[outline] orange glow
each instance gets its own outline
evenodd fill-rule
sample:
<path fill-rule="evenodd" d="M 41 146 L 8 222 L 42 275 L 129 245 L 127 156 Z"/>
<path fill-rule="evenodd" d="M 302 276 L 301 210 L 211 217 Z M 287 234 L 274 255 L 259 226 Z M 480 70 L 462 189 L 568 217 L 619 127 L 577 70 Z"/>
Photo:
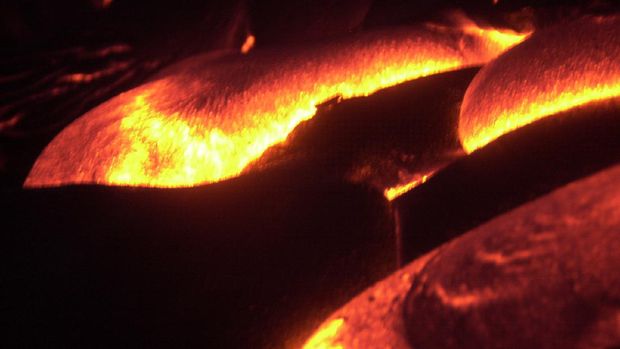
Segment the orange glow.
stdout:
<path fill-rule="evenodd" d="M 255 36 L 251 34 L 248 34 L 246 38 L 246 39 L 242 45 L 240 50 L 242 54 L 246 54 L 254 47 L 256 40 Z"/>
<path fill-rule="evenodd" d="M 436 249 L 410 263 L 363 291 L 329 316 L 312 336 L 303 349 L 328 348 L 352 349 L 356 348 L 411 348 L 406 336 L 406 332 L 402 310 L 405 296 L 411 287 L 413 281 L 433 257 L 437 255 L 439 249 Z"/>
<path fill-rule="evenodd" d="M 533 32 L 529 32 L 518 34 L 511 30 L 490 28 L 482 28 L 477 25 L 466 18 L 462 18 L 458 20 L 462 23 L 462 30 L 467 34 L 483 38 L 485 38 L 484 42 L 487 47 L 486 49 L 490 54 L 487 58 L 490 60 L 496 57 L 500 53 L 520 43 L 530 36 Z"/>
<path fill-rule="evenodd" d="M 110 65 L 110 67 L 101 70 L 96 72 L 90 73 L 76 73 L 65 75 L 60 78 L 60 81 L 66 82 L 77 83 L 89 83 L 95 80 L 110 76 L 126 69 L 129 67 L 129 63 L 125 62 L 117 62 Z"/>
<path fill-rule="evenodd" d="M 345 321 L 343 318 L 338 318 L 332 320 L 319 329 L 308 341 L 304 344 L 303 349 L 344 349 L 344 346 L 336 342 L 336 338 Z"/>
<path fill-rule="evenodd" d="M 615 98 L 620 95 L 620 17 L 599 18 L 588 17 L 567 25 L 563 25 L 537 33 L 529 40 L 509 51 L 482 69 L 474 79 L 467 91 L 462 105 L 459 126 L 459 136 L 466 151 L 471 152 L 485 145 L 504 134 L 540 119 L 575 107 L 593 102 Z"/>
<path fill-rule="evenodd" d="M 433 173 L 431 173 L 420 176 L 422 177 L 417 176 L 405 183 L 389 188 L 385 189 L 384 195 L 389 201 L 393 200 L 414 188 L 426 182 Z"/>
<path fill-rule="evenodd" d="M 24 185 L 28 187 L 55 186 L 74 183 L 91 183 L 138 186 L 175 187 L 215 182 L 239 175 L 249 163 L 257 159 L 269 146 L 282 142 L 299 123 L 313 117 L 317 105 L 336 96 L 344 98 L 369 95 L 378 90 L 406 81 L 433 74 L 482 64 L 502 52 L 507 46 L 506 36 L 493 34 L 497 30 L 476 28 L 470 24 L 457 28 L 422 27 L 401 28 L 355 35 L 350 38 L 309 47 L 298 47 L 290 50 L 256 51 L 251 55 L 223 55 L 208 54 L 192 57 L 169 68 L 158 79 L 122 94 L 92 110 L 67 127 L 51 142 L 38 159 Z M 512 43 L 523 39 L 525 35 L 513 33 Z"/>
<path fill-rule="evenodd" d="M 107 182 L 120 184 L 145 183 L 156 179 L 155 185 L 165 186 L 176 183 L 185 182 L 195 183 L 212 181 L 221 177 L 223 169 L 221 165 L 224 158 L 234 156 L 234 141 L 228 137 L 216 128 L 208 130 L 199 126 L 193 126 L 181 119 L 166 116 L 152 109 L 143 96 L 137 96 L 131 112 L 121 121 L 120 130 L 131 135 L 135 135 L 139 142 L 132 142 L 131 148 L 107 173 Z M 195 165 L 204 161 L 203 165 L 199 168 Z"/>

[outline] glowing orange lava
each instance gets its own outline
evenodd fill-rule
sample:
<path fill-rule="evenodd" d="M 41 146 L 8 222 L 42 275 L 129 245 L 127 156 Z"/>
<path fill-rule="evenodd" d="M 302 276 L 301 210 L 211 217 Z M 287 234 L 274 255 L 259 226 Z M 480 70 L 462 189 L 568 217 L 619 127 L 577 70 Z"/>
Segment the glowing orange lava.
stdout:
<path fill-rule="evenodd" d="M 589 17 L 538 32 L 520 45 L 507 52 L 483 68 L 474 79 L 467 91 L 462 105 L 459 126 L 459 136 L 466 151 L 471 152 L 487 144 L 503 134 L 540 119 L 587 103 L 614 98 L 620 96 L 620 21 L 620 17 Z"/>
<path fill-rule="evenodd" d="M 406 335 L 402 313 L 404 297 L 411 287 L 413 279 L 423 270 L 430 259 L 437 255 L 438 249 L 436 249 L 410 263 L 387 277 L 371 286 L 356 296 L 326 319 L 319 328 L 314 332 L 306 343 L 303 349 L 327 348 L 331 349 L 392 348 L 410 348 Z"/>
<path fill-rule="evenodd" d="M 35 164 L 24 185 L 28 187 L 55 186 L 76 183 L 92 183 L 139 186 L 178 187 L 214 182 L 239 175 L 249 163 L 258 158 L 269 146 L 284 141 L 289 133 L 301 122 L 314 116 L 317 105 L 336 96 L 345 98 L 368 95 L 380 89 L 420 77 L 484 63 L 515 43 L 524 39 L 525 35 L 475 27 L 468 23 L 457 28 L 430 26 L 402 28 L 359 34 L 340 40 L 313 46 L 276 50 L 253 51 L 251 55 L 232 54 L 226 55 L 208 54 L 192 57 L 162 72 L 157 79 L 120 95 L 90 111 L 63 130 L 46 148 Z"/>
<path fill-rule="evenodd" d="M 77 83 L 90 83 L 98 79 L 104 78 L 127 69 L 129 66 L 129 62 L 113 62 L 109 67 L 96 72 L 90 73 L 74 73 L 62 76 L 60 80 L 64 82 Z"/>
<path fill-rule="evenodd" d="M 396 186 L 388 188 L 384 190 L 384 195 L 389 201 L 393 200 L 414 188 L 426 182 L 431 175 L 432 177 L 433 171 L 431 173 L 420 176 L 415 177 L 409 181 L 403 184 L 400 184 Z"/>
<path fill-rule="evenodd" d="M 303 349 L 344 349 L 344 346 L 336 342 L 336 338 L 341 328 L 344 323 L 344 319 L 340 318 L 336 318 L 327 323 L 317 330 L 315 334 L 304 344 Z"/>
<path fill-rule="evenodd" d="M 251 34 L 248 34 L 245 41 L 244 42 L 241 47 L 240 51 L 242 54 L 246 54 L 250 52 L 254 46 L 256 41 L 256 40 L 255 36 Z"/>

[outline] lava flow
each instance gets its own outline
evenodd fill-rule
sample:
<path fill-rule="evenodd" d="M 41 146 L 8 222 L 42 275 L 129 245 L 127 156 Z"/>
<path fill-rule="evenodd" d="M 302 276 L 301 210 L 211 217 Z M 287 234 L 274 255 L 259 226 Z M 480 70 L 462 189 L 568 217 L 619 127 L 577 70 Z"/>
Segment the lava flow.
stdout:
<path fill-rule="evenodd" d="M 42 187 L 81 183 L 166 187 L 190 186 L 218 181 L 239 175 L 249 163 L 257 159 L 271 145 L 284 141 L 289 133 L 301 122 L 314 116 L 317 105 L 336 96 L 345 98 L 368 95 L 380 89 L 431 74 L 484 64 L 528 35 L 493 29 L 483 29 L 468 23 L 455 28 L 432 26 L 393 29 L 360 34 L 329 43 L 275 50 L 252 51 L 245 54 L 208 54 L 192 57 L 171 67 L 149 82 L 114 98 L 87 113 L 64 129 L 47 147 L 39 157 L 25 182 L 24 187 Z"/>
<path fill-rule="evenodd" d="M 615 272 L 620 264 L 618 232 L 620 227 L 620 165 L 616 164 L 587 177 L 575 181 L 492 219 L 420 257 L 368 288 L 332 314 L 305 343 L 304 349 L 411 348 L 616 348 L 620 342 L 617 308 L 619 274 Z"/>
<path fill-rule="evenodd" d="M 424 183 L 433 175 L 434 171 L 430 172 L 421 176 L 416 176 L 410 180 L 396 186 L 388 188 L 384 190 L 384 195 L 389 201 L 393 200 L 416 187 Z"/>
<path fill-rule="evenodd" d="M 620 95 L 620 21 L 620 15 L 607 17 L 588 17 L 540 31 L 518 46 L 508 51 L 484 67 L 473 80 L 465 95 L 461 110 L 459 125 L 459 135 L 466 152 L 472 152 L 506 133 L 537 120 L 581 105 L 604 100 L 612 100 Z"/>
<path fill-rule="evenodd" d="M 304 344 L 303 349 L 344 349 L 344 346 L 336 342 L 335 339 L 337 336 L 344 323 L 344 318 L 337 318 L 332 320 L 325 325 L 321 328 Z"/>

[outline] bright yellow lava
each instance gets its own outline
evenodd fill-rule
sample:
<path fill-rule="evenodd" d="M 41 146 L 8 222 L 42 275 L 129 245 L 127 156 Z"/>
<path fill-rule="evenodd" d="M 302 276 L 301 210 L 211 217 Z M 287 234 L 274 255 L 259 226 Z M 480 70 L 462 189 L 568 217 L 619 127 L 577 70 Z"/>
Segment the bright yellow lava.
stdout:
<path fill-rule="evenodd" d="M 233 132 L 227 132 L 215 127 L 209 128 L 197 123 L 193 124 L 178 114 L 165 114 L 158 111 L 149 104 L 147 96 L 140 95 L 135 98 L 132 110 L 121 122 L 120 130 L 124 137 L 131 141 L 131 147 L 124 150 L 107 172 L 106 182 L 114 184 L 145 184 L 162 187 L 189 186 L 201 183 L 208 183 L 236 176 L 241 173 L 245 166 L 258 157 L 271 145 L 284 141 L 288 135 L 299 123 L 312 117 L 315 113 L 317 104 L 339 94 L 345 98 L 370 94 L 381 88 L 414 78 L 452 69 L 461 65 L 458 61 L 429 60 L 422 63 L 412 63 L 396 67 L 387 67 L 375 75 L 360 76 L 356 81 L 345 81 L 331 85 L 319 85 L 313 93 L 290 96 L 294 103 L 284 105 L 282 109 L 252 116 L 256 121 L 248 123 L 249 127 Z"/>
<path fill-rule="evenodd" d="M 469 153 L 489 143 L 504 134 L 546 117 L 580 106 L 620 97 L 620 21 L 620 16 L 608 17 L 585 17 L 568 24 L 564 24 L 538 32 L 522 44 L 508 51 L 484 67 L 477 75 L 467 89 L 462 105 L 459 123 L 459 137 L 464 148 Z"/>
<path fill-rule="evenodd" d="M 156 184 L 163 185 L 184 182 L 195 183 L 213 180 L 221 177 L 223 170 L 223 158 L 230 157 L 234 150 L 234 141 L 217 128 L 205 129 L 199 125 L 193 126 L 173 115 L 165 115 L 152 109 L 143 96 L 138 96 L 135 101 L 134 108 L 121 122 L 120 131 L 135 135 L 131 147 L 107 173 L 107 182 L 119 184 L 147 183 L 157 178 Z"/>
<path fill-rule="evenodd" d="M 437 30 L 430 28 L 410 28 L 360 35 L 348 42 L 343 40 L 321 46 L 274 52 L 264 51 L 232 58 L 210 61 L 206 58 L 196 57 L 180 63 L 160 79 L 127 92 L 92 110 L 70 125 L 53 140 L 36 162 L 24 186 L 29 187 L 53 186 L 76 183 L 91 183 L 140 186 L 173 187 L 189 186 L 219 181 L 239 175 L 249 163 L 257 159 L 270 146 L 282 142 L 297 125 L 315 114 L 317 105 L 336 96 L 344 98 L 369 95 L 381 89 L 424 76 L 482 64 L 496 56 L 509 46 L 524 39 L 527 35 L 479 28 L 469 23 L 462 27 Z"/>
<path fill-rule="evenodd" d="M 470 153 L 477 149 L 482 147 L 504 134 L 543 118 L 579 106 L 620 96 L 620 74 L 618 74 L 616 84 L 604 84 L 592 86 L 585 86 L 575 88 L 575 90 L 563 91 L 554 91 L 551 93 L 539 95 L 529 103 L 524 103 L 520 105 L 518 109 L 506 110 L 495 110 L 490 112 L 495 114 L 496 118 L 490 126 L 481 129 L 473 136 L 465 138 L 462 143 L 466 151 Z"/>
<path fill-rule="evenodd" d="M 384 195 L 389 201 L 393 200 L 414 188 L 426 182 L 433 173 L 429 173 L 420 177 L 416 177 L 413 179 L 403 184 L 398 185 L 384 190 Z"/>
<path fill-rule="evenodd" d="M 511 30 L 505 30 L 490 28 L 482 28 L 472 22 L 465 20 L 465 23 L 462 28 L 464 33 L 475 36 L 481 37 L 486 39 L 486 45 L 488 46 L 489 52 L 495 52 L 500 53 L 520 43 L 532 34 L 532 32 L 521 33 L 517 33 Z"/>
<path fill-rule="evenodd" d="M 343 318 L 338 318 L 329 322 L 328 324 L 316 331 L 314 335 L 304 344 L 303 349 L 344 349 L 344 345 L 337 343 L 336 340 L 341 328 L 345 322 Z"/>

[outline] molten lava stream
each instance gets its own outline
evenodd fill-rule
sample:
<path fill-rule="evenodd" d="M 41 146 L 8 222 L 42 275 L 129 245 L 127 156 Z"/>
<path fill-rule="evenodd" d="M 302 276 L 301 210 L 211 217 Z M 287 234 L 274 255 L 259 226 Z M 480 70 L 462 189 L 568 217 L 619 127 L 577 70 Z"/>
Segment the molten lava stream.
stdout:
<path fill-rule="evenodd" d="M 620 22 L 620 16 L 608 16 L 606 17 L 587 17 L 568 23 L 564 23 L 538 32 L 522 44 L 508 51 L 484 67 L 473 80 L 464 97 L 459 123 L 459 136 L 466 151 L 471 152 L 487 144 L 503 134 L 540 119 L 582 105 L 597 101 L 617 99 L 620 94 Z"/>
<path fill-rule="evenodd" d="M 527 35 L 477 27 L 469 22 L 456 27 L 424 26 L 368 32 L 337 41 L 310 46 L 276 50 L 254 50 L 246 54 L 226 55 L 207 54 L 190 58 L 173 66 L 152 81 L 120 95 L 92 110 L 68 126 L 43 151 L 26 180 L 24 187 L 41 187 L 80 183 L 167 187 L 189 186 L 219 181 L 239 175 L 249 163 L 258 158 L 269 146 L 283 141 L 298 124 L 314 115 L 317 104 L 339 95 L 345 98 L 368 95 L 380 89 L 430 74 L 483 64 L 508 48 L 524 39 Z"/>
<path fill-rule="evenodd" d="M 424 183 L 433 175 L 435 171 L 433 171 L 428 173 L 421 176 L 414 176 L 411 180 L 405 181 L 401 184 L 388 188 L 384 190 L 384 196 L 390 201 L 395 199 L 416 187 Z"/>

